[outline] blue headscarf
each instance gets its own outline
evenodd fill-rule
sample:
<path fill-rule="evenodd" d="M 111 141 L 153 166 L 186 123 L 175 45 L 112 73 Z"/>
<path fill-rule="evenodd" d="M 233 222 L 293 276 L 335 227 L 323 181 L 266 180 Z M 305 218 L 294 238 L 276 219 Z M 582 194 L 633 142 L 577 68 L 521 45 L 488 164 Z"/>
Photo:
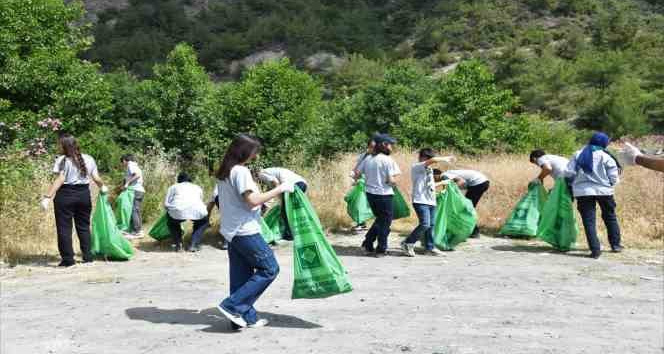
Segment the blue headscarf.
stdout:
<path fill-rule="evenodd" d="M 591 174 L 593 171 L 593 152 L 599 150 L 605 150 L 608 146 L 610 140 L 608 136 L 604 133 L 600 132 L 595 132 L 591 138 L 587 146 L 585 147 L 577 158 L 576 163 L 576 170 L 583 169 L 584 173 Z"/>

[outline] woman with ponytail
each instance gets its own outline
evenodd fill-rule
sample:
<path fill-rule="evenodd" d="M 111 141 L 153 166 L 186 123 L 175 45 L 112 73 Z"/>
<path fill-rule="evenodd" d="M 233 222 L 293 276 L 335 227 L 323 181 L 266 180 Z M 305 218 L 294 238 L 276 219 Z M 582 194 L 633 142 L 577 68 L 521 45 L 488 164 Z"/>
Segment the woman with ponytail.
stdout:
<path fill-rule="evenodd" d="M 573 156 L 567 167 L 567 173 L 575 178 L 572 184 L 573 194 L 577 201 L 577 207 L 581 216 L 586 234 L 589 247 L 591 252 L 590 257 L 597 259 L 601 254 L 601 247 L 596 231 L 596 205 L 599 204 L 603 220 L 607 230 L 610 245 L 613 252 L 620 252 L 623 248 L 621 244 L 620 230 L 616 214 L 616 203 L 614 197 L 614 188 L 619 182 L 619 177 L 622 172 L 622 168 L 616 158 L 607 150 L 610 140 L 606 134 L 597 131 L 592 137 L 587 145 Z"/>
<path fill-rule="evenodd" d="M 294 192 L 293 182 L 285 182 L 265 193 L 261 192 L 246 164 L 257 158 L 261 145 L 254 137 L 241 134 L 231 142 L 216 174 L 219 200 L 220 224 L 220 232 L 228 242 L 228 249 L 230 280 L 230 295 L 217 306 L 220 312 L 232 321 L 234 328 L 238 329 L 242 327 L 256 328 L 267 325 L 267 319 L 258 319 L 254 304 L 276 277 L 279 272 L 279 267 L 273 252 L 261 236 L 260 211 L 262 205 L 285 192 Z"/>
<path fill-rule="evenodd" d="M 72 243 L 72 219 L 76 228 L 84 264 L 93 260 L 90 250 L 90 216 L 92 207 L 89 184 L 92 179 L 100 188 L 102 193 L 107 193 L 107 188 L 98 174 L 95 161 L 91 156 L 81 153 L 76 139 L 68 134 L 60 134 L 58 141 L 58 147 L 61 155 L 57 157 L 52 171 L 56 176 L 48 191 L 41 200 L 42 209 L 47 210 L 51 200 L 53 199 L 59 251 L 62 259 L 59 266 L 68 267 L 75 264 Z"/>

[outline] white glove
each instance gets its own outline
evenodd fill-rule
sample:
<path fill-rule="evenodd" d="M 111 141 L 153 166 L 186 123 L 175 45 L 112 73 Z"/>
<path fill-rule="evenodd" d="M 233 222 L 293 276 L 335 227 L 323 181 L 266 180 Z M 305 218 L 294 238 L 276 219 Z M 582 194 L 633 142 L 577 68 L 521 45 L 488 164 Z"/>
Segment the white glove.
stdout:
<path fill-rule="evenodd" d="M 43 211 L 49 210 L 47 209 L 49 208 L 51 201 L 51 199 L 46 197 L 43 197 L 40 202 L 40 206 Z"/>
<path fill-rule="evenodd" d="M 627 142 L 626 141 L 625 146 L 622 150 L 621 149 L 620 156 L 621 160 L 627 165 L 635 165 L 636 163 L 636 157 L 643 155 L 639 149 L 631 144 Z"/>
<path fill-rule="evenodd" d="M 451 164 L 456 162 L 457 160 L 455 156 L 445 156 L 443 157 L 437 157 L 434 159 L 438 162 L 443 162 Z"/>
<path fill-rule="evenodd" d="M 349 177 L 354 178 L 355 178 L 355 171 L 350 171 L 349 173 Z"/>
<path fill-rule="evenodd" d="M 281 183 L 277 188 L 280 192 L 280 193 L 284 193 L 286 192 L 291 193 L 295 192 L 294 191 L 295 186 L 294 183 L 288 182 L 283 182 L 285 183 Z"/>
<path fill-rule="evenodd" d="M 107 186 L 105 185 L 103 185 L 100 189 L 100 193 L 103 194 L 107 194 L 109 190 Z"/>

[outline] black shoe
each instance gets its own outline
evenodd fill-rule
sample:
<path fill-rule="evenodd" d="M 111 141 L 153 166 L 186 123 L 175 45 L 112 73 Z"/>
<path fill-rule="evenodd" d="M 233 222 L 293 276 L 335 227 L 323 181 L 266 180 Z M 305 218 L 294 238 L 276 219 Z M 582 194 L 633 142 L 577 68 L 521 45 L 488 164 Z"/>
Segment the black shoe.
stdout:
<path fill-rule="evenodd" d="M 387 256 L 387 252 L 386 251 L 382 251 L 382 252 L 377 251 L 375 254 L 375 258 L 383 258 Z"/>
<path fill-rule="evenodd" d="M 198 245 L 191 245 L 189 249 L 189 251 L 193 253 L 201 251 L 200 250 L 200 246 Z"/>
<path fill-rule="evenodd" d="M 172 244 L 171 247 L 173 248 L 174 252 L 180 252 L 182 248 L 182 244 L 180 243 L 175 243 L 177 244 Z"/>
<path fill-rule="evenodd" d="M 618 246 L 612 247 L 612 252 L 615 253 L 621 253 L 623 251 L 624 247 L 619 245 Z"/>
<path fill-rule="evenodd" d="M 75 265 L 75 262 L 73 261 L 68 261 L 62 260 L 58 265 L 58 267 L 70 267 Z"/>
<path fill-rule="evenodd" d="M 83 263 L 92 263 L 94 261 L 94 257 L 91 255 L 86 255 L 84 256 L 83 257 Z"/>
<path fill-rule="evenodd" d="M 599 259 L 601 255 L 601 251 L 593 251 L 588 257 L 595 259 Z"/>

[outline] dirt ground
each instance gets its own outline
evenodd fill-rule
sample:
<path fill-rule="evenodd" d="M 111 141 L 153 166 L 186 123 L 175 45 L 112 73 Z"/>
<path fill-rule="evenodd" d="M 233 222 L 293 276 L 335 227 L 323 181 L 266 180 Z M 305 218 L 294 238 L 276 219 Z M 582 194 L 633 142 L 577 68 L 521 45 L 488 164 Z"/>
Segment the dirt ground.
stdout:
<path fill-rule="evenodd" d="M 200 253 L 173 253 L 152 249 L 140 250 L 131 262 L 115 263 L 97 262 L 65 269 L 56 268 L 54 263 L 3 268 L 1 277 L 0 350 L 1 354 L 38 353 L 335 353 L 662 353 L 664 349 L 664 308 L 663 251 L 628 251 L 620 255 L 606 254 L 598 261 L 582 257 L 587 252 L 555 253 L 543 243 L 485 237 L 470 241 L 440 257 L 420 256 L 413 258 L 402 257 L 396 248 L 392 256 L 380 259 L 364 257 L 359 251 L 360 236 L 335 236 L 331 240 L 348 271 L 355 290 L 349 294 L 316 300 L 291 300 L 292 257 L 290 244 L 281 244 L 277 250 L 282 273 L 255 306 L 272 323 L 266 328 L 232 332 L 229 322 L 213 308 L 228 292 L 228 268 L 226 252 L 207 245 Z M 399 244 L 396 238 L 391 240 L 391 247 Z"/>

